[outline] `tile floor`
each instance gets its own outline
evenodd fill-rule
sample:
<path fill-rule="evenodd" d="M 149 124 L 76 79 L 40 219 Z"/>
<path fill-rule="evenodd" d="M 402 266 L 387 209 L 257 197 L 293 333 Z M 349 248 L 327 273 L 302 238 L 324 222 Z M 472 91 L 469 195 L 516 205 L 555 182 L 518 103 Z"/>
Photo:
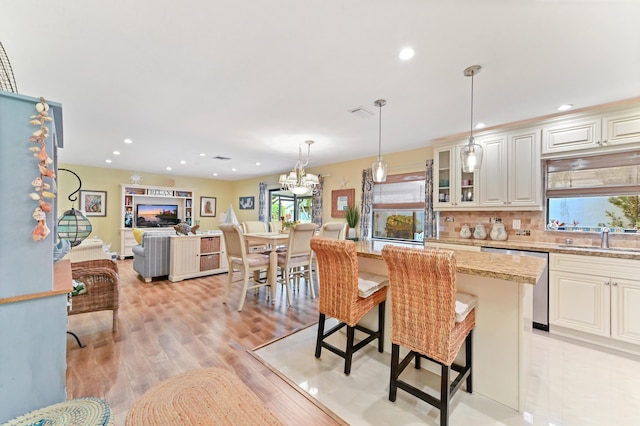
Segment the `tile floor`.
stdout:
<path fill-rule="evenodd" d="M 583 425 L 613 426 L 640 425 L 640 358 L 549 335 L 543 332 L 535 332 L 532 341 L 533 363 L 524 412 L 520 413 L 476 393 L 472 395 L 461 390 L 454 396 L 449 425 L 534 425 L 557 426 Z M 439 414 L 438 410 L 400 390 L 395 404 L 388 401 L 389 353 L 380 354 L 372 344 L 358 352 L 354 358 L 351 375 L 347 377 L 342 372 L 344 360 L 324 349 L 320 361 L 314 358 L 316 327 L 312 326 L 255 351 L 256 355 L 290 379 L 351 425 L 439 425 Z M 439 377 L 428 372 L 408 368 L 403 375 L 412 375 L 411 381 L 437 389 Z M 342 333 L 337 333 L 331 338 L 344 339 Z"/>

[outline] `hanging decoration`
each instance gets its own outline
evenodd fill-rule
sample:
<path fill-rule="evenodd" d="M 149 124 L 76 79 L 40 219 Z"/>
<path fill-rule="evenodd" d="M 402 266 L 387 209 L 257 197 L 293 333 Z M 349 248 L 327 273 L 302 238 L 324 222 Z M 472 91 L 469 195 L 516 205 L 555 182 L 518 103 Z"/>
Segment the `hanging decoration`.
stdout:
<path fill-rule="evenodd" d="M 34 210 L 32 216 L 37 223 L 36 227 L 32 230 L 32 238 L 36 241 L 44 239 L 49 235 L 50 231 L 46 223 L 46 213 L 51 212 L 52 206 L 47 200 L 55 198 L 55 194 L 50 191 L 51 185 L 45 181 L 45 178 L 55 179 L 55 172 L 49 168 L 53 161 L 47 154 L 45 144 L 46 140 L 49 135 L 49 130 L 45 123 L 53 120 L 48 114 L 49 106 L 41 96 L 40 102 L 36 104 L 36 108 L 37 114 L 31 116 L 30 124 L 41 127 L 30 136 L 29 141 L 38 145 L 28 148 L 33 152 L 33 156 L 38 159 L 38 167 L 39 175 L 32 182 L 35 191 L 29 194 L 30 198 L 38 202 L 38 206 Z"/>

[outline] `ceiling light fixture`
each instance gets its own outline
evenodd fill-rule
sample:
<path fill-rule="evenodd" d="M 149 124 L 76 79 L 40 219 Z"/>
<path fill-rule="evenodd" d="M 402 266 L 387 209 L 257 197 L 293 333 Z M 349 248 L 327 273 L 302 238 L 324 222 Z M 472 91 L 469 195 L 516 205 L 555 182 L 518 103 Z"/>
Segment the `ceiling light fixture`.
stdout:
<path fill-rule="evenodd" d="M 120 152 L 118 151 L 113 151 L 113 154 L 116 155 L 120 155 Z"/>
<path fill-rule="evenodd" d="M 411 47 L 406 47 L 401 50 L 399 54 L 399 58 L 402 60 L 407 60 L 413 58 L 413 57 L 415 53 L 414 49 L 410 48 Z"/>
<path fill-rule="evenodd" d="M 133 141 L 131 139 L 127 138 L 125 140 L 124 138 L 124 143 L 128 144 L 132 144 Z"/>
<path fill-rule="evenodd" d="M 564 105 L 560 105 L 557 109 L 559 111 L 566 111 L 572 108 L 574 106 L 571 104 L 562 104 Z"/>
<path fill-rule="evenodd" d="M 481 129 L 486 127 L 486 124 L 484 123 L 478 123 L 475 125 L 475 129 Z"/>
<path fill-rule="evenodd" d="M 474 65 L 464 69 L 464 75 L 471 78 L 471 118 L 470 135 L 468 144 L 462 148 L 460 154 L 461 154 L 462 168 L 463 172 L 470 173 L 479 170 L 482 162 L 483 152 L 482 146 L 476 143 L 473 134 L 473 100 L 474 76 L 480 72 L 482 66 Z"/>
<path fill-rule="evenodd" d="M 304 141 L 308 145 L 307 159 L 303 164 L 301 157 L 301 146 L 299 146 L 299 152 L 298 159 L 292 171 L 288 174 L 284 174 L 280 175 L 279 182 L 283 190 L 289 191 L 296 195 L 302 195 L 308 193 L 314 186 L 319 184 L 319 180 L 317 175 L 306 173 L 304 167 L 308 165 L 310 154 L 310 146 L 315 142 L 311 140 Z"/>
<path fill-rule="evenodd" d="M 382 161 L 381 154 L 381 124 L 382 120 L 381 111 L 382 107 L 386 105 L 386 100 L 382 99 L 374 101 L 374 105 L 379 108 L 379 147 L 378 160 L 372 164 L 373 182 L 385 182 L 387 173 L 387 162 Z"/>
<path fill-rule="evenodd" d="M 112 164 L 112 160 L 110 159 L 106 159 L 105 162 L 106 163 L 110 164 L 111 162 Z"/>

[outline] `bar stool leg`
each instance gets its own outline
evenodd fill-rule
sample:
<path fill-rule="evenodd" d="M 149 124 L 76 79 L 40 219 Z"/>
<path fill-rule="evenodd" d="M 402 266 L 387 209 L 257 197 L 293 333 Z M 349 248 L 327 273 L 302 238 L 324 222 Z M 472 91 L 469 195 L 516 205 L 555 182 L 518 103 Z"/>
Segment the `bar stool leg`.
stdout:
<path fill-rule="evenodd" d="M 354 348 L 355 327 L 347 326 L 347 345 L 345 355 L 345 363 L 344 374 L 348 376 L 350 373 Z"/>
<path fill-rule="evenodd" d="M 382 301 L 378 306 L 378 321 L 379 327 L 378 350 L 381 354 L 384 350 L 384 337 L 385 315 L 385 305 L 386 301 Z"/>
<path fill-rule="evenodd" d="M 395 403 L 397 395 L 397 381 L 399 373 L 399 345 L 395 344 L 392 344 L 392 351 L 391 366 L 390 381 L 389 400 Z"/>
<path fill-rule="evenodd" d="M 472 393 L 472 371 L 471 367 L 472 363 L 472 341 L 473 329 L 472 329 L 465 340 L 465 366 L 469 367 L 470 371 L 468 376 L 466 380 L 466 390 L 468 393 Z"/>
<path fill-rule="evenodd" d="M 441 370 L 441 386 L 440 409 L 440 426 L 447 426 L 448 424 L 449 405 L 450 395 L 450 385 L 449 380 L 450 370 L 449 366 L 442 365 Z"/>
<path fill-rule="evenodd" d="M 321 313 L 319 316 L 318 329 L 316 346 L 315 357 L 320 359 L 322 347 L 322 343 L 324 332 L 324 330 L 326 315 Z"/>

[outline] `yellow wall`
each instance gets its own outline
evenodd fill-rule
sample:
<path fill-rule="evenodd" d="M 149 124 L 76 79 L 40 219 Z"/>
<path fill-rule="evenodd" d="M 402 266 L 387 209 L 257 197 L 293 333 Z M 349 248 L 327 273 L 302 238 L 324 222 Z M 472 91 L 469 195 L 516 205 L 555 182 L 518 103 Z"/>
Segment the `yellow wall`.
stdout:
<path fill-rule="evenodd" d="M 93 216 L 89 217 L 93 230 L 89 238 L 99 236 L 106 243 L 112 243 L 111 251 L 120 251 L 120 241 L 119 230 L 124 226 L 121 222 L 121 184 L 130 184 L 131 171 L 83 166 L 68 164 L 59 164 L 58 167 L 70 169 L 81 177 L 83 190 L 107 191 L 107 215 L 103 217 Z M 194 211 L 194 219 L 200 219 L 200 230 L 217 229 L 219 224 L 224 218 L 228 205 L 236 199 L 232 186 L 232 182 L 210 179 L 142 173 L 142 185 L 148 185 L 192 189 L 194 193 Z M 72 204 L 68 198 L 69 194 L 77 189 L 78 181 L 72 174 L 64 171 L 59 171 L 58 182 L 58 210 L 56 217 L 60 216 L 64 211 L 70 209 Z M 199 217 L 200 196 L 217 197 L 216 217 Z M 73 206 L 79 209 L 79 200 Z"/>
<path fill-rule="evenodd" d="M 278 175 L 269 175 L 235 182 L 209 179 L 142 173 L 142 185 L 162 186 L 189 189 L 194 190 L 194 219 L 200 219 L 200 230 L 217 229 L 231 204 L 239 221 L 258 220 L 258 195 L 260 182 L 267 183 L 269 189 L 278 188 Z M 66 164 L 59 164 L 59 167 L 72 170 L 81 177 L 83 190 L 107 191 L 107 217 L 89 217 L 93 227 L 93 231 L 90 237 L 99 236 L 106 243 L 112 243 L 111 251 L 120 251 L 120 239 L 119 230 L 124 226 L 121 222 L 121 184 L 130 184 L 131 171 Z M 376 157 L 369 157 L 361 159 L 308 168 L 309 173 L 324 175 L 323 206 L 323 221 L 344 221 L 344 219 L 331 219 L 331 190 L 341 189 L 342 181 L 346 182 L 344 189 L 354 188 L 356 205 L 360 204 L 361 194 L 362 169 L 370 168 Z M 393 174 L 424 170 L 424 162 L 434 157 L 432 147 L 426 147 L 421 149 L 385 154 L 382 159 L 389 164 L 388 174 Z M 77 189 L 77 179 L 68 172 L 60 171 L 58 179 L 58 217 L 66 210 L 72 208 L 67 196 Z M 217 197 L 216 218 L 199 218 L 200 196 Z M 239 196 L 255 196 L 255 210 L 239 210 Z M 79 209 L 79 202 L 75 201 L 74 207 Z"/>

